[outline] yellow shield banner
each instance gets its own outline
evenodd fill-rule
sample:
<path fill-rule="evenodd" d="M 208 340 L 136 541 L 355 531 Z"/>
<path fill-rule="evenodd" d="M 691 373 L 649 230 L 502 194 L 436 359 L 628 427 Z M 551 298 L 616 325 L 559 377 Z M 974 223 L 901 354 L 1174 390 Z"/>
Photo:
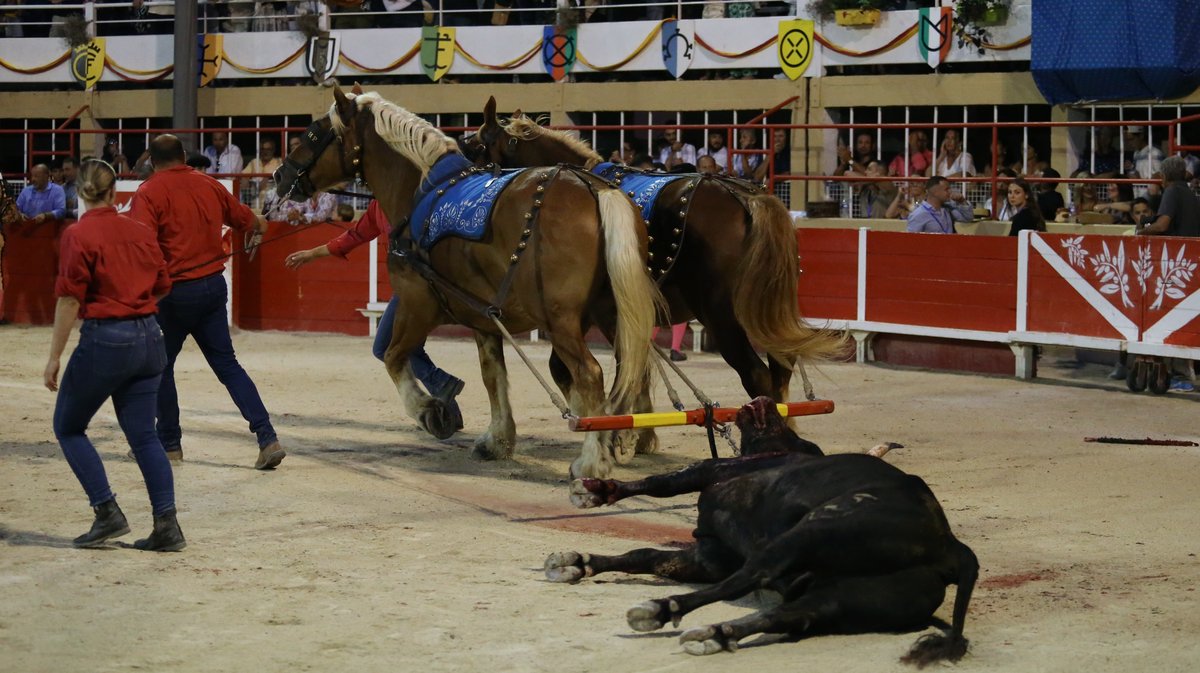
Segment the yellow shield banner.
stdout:
<path fill-rule="evenodd" d="M 103 73 L 105 58 L 105 38 L 94 38 L 87 43 L 73 48 L 71 59 L 71 72 L 76 80 L 84 85 L 85 90 L 92 89 L 100 79 Z"/>
<path fill-rule="evenodd" d="M 778 57 L 782 71 L 791 80 L 795 80 L 804 74 L 812 60 L 815 48 L 814 33 L 814 22 L 810 20 L 797 19 L 780 22 L 777 46 Z"/>
<path fill-rule="evenodd" d="M 420 51 L 420 62 L 424 73 L 434 82 L 438 81 L 450 68 L 453 62 L 456 49 L 455 44 L 455 28 L 432 25 L 427 25 L 422 28 L 422 39 Z"/>
<path fill-rule="evenodd" d="M 223 61 L 223 34 L 206 34 L 200 36 L 198 73 L 199 77 L 199 87 L 203 88 L 215 80 L 221 68 Z"/>

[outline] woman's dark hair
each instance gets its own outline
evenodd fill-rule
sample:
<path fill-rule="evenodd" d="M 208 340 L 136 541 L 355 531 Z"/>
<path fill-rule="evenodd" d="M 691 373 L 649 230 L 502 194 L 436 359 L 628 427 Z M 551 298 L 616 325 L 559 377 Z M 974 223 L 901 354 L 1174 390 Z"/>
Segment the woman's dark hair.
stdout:
<path fill-rule="evenodd" d="M 1128 183 L 1112 183 L 1116 184 L 1118 192 L 1118 202 L 1125 202 L 1133 200 L 1133 193 L 1132 186 Z"/>

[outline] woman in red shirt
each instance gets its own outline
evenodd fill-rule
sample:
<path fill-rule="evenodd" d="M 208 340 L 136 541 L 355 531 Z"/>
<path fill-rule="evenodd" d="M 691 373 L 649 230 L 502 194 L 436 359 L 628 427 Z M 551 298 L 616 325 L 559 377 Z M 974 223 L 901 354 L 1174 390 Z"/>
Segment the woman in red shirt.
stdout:
<path fill-rule="evenodd" d="M 163 336 L 156 319 L 157 300 L 171 288 L 167 267 L 153 231 L 113 209 L 116 173 L 110 165 L 97 159 L 82 163 L 78 179 L 78 197 L 85 210 L 78 221 L 63 232 L 55 292 L 58 297 L 49 359 L 43 375 L 47 389 L 58 392 L 52 426 L 68 463 L 88 495 L 96 517 L 90 531 L 74 539 L 75 547 L 97 547 L 107 540 L 129 533 L 129 526 L 111 491 L 101 459 L 85 432 L 92 418 L 110 396 L 121 427 L 143 474 L 153 511 L 154 523 L 152 535 L 133 544 L 138 550 L 177 551 L 187 545 L 177 523 L 171 466 L 155 431 L 157 393 L 166 358 Z M 79 342 L 70 358 L 59 385 L 60 359 L 77 316 L 83 318 Z"/>

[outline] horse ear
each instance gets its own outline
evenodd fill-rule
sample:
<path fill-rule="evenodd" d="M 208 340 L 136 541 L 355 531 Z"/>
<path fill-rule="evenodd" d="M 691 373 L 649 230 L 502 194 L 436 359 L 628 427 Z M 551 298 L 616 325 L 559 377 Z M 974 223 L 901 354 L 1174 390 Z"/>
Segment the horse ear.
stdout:
<path fill-rule="evenodd" d="M 518 119 L 522 117 L 523 117 L 523 113 L 521 109 L 517 109 L 512 113 L 511 118 L 514 119 Z"/>
<path fill-rule="evenodd" d="M 363 91 L 359 82 L 355 82 L 352 88 L 351 92 L 356 95 L 362 95 Z"/>
<path fill-rule="evenodd" d="M 484 108 L 484 125 L 489 125 L 494 126 L 498 125 L 496 114 L 496 109 L 497 105 L 494 96 L 490 96 Z"/>
<path fill-rule="evenodd" d="M 334 90 L 335 107 L 339 116 L 343 123 L 349 123 L 353 116 L 355 111 L 355 106 L 354 102 L 347 98 L 339 86 L 335 85 Z"/>

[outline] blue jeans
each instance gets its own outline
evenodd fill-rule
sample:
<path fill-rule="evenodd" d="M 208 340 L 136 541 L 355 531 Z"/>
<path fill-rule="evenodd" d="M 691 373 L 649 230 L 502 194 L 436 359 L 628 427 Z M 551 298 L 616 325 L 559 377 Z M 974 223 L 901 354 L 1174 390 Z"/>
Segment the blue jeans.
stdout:
<path fill-rule="evenodd" d="M 437 367 L 429 357 L 424 348 L 424 341 L 420 346 L 409 355 L 409 364 L 413 374 L 426 388 L 431 393 L 436 391 L 447 382 L 456 378 L 452 375 Z M 372 350 L 375 357 L 382 362 L 391 340 L 395 314 L 398 302 L 397 297 L 393 296 L 386 307 L 379 321 L 376 335 Z M 455 414 L 461 413 L 455 400 L 450 406 Z"/>
<path fill-rule="evenodd" d="M 154 514 L 160 515 L 174 509 L 173 473 L 154 426 L 155 407 L 161 376 L 167 361 L 163 335 L 154 316 L 117 320 L 84 320 L 79 343 L 70 358 L 63 374 L 53 417 L 53 429 L 68 463 L 87 494 L 91 505 L 95 507 L 114 498 L 101 459 L 86 434 L 89 423 L 104 402 L 111 396 L 118 420 L 143 475 Z"/>
<path fill-rule="evenodd" d="M 233 401 L 257 437 L 259 448 L 264 447 L 278 439 L 264 405 L 253 382 L 238 362 L 232 344 L 226 317 L 227 285 L 222 275 L 214 274 L 204 278 L 176 283 L 168 295 L 159 301 L 159 313 L 165 341 L 167 361 L 158 394 L 158 435 L 164 447 L 171 450 L 180 448 L 182 432 L 180 426 L 178 397 L 173 371 L 174 364 L 186 338 L 192 336 L 217 378 L 227 389 Z"/>

